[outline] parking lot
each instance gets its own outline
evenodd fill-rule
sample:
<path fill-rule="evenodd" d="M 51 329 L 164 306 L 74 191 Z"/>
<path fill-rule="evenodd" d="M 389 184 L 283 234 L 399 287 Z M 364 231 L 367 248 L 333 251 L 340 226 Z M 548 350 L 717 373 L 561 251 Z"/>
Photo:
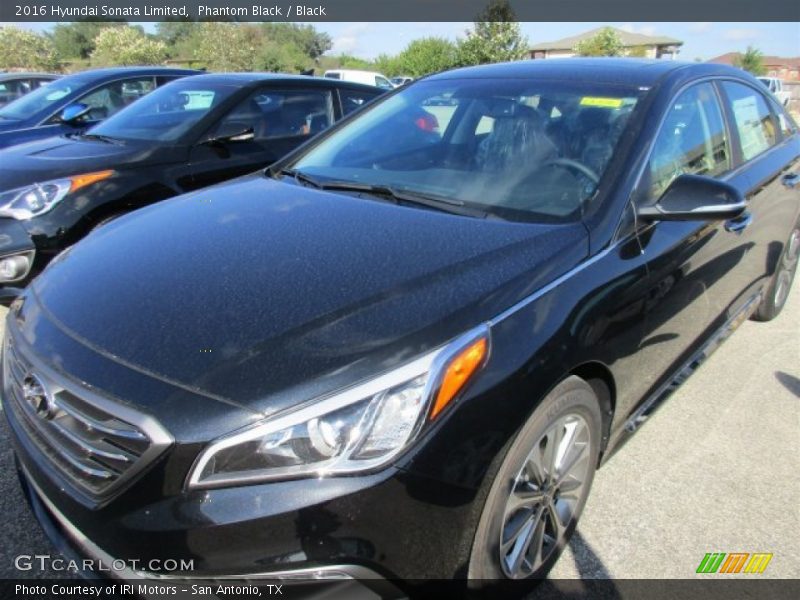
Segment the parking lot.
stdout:
<path fill-rule="evenodd" d="M 558 578 L 692 578 L 705 552 L 766 552 L 774 555 L 763 577 L 800 578 L 800 391 L 800 284 L 795 286 L 784 313 L 770 324 L 746 322 L 670 400 L 640 432 L 599 472 L 575 538 L 551 575 Z M 0 545 L 0 578 L 18 577 L 12 562 L 18 554 L 50 553 L 51 549 L 20 495 L 4 420 L 0 430 L 0 510 L 4 544 Z M 25 577 L 42 577 L 48 574 L 31 571 Z"/>

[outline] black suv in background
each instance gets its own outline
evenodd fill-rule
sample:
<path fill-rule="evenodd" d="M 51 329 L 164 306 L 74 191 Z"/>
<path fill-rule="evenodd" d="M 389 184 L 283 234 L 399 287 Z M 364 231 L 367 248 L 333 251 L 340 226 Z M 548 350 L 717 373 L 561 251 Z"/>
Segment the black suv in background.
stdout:
<path fill-rule="evenodd" d="M 60 251 L 76 242 L 96 227 L 134 209 L 263 168 L 294 149 L 341 118 L 383 92 L 379 88 L 321 78 L 265 74 L 208 74 L 181 79 L 162 87 L 85 132 L 64 135 L 13 147 L 0 152 L 0 247 L 0 284 L 24 285 Z M 131 83 L 125 90 L 134 96 L 142 91 Z"/>
<path fill-rule="evenodd" d="M 60 255 L 13 304 L 6 321 L 3 399 L 26 495 L 52 537 L 80 554 L 111 560 L 193 559 L 194 571 L 117 573 L 169 582 L 171 577 L 257 579 L 381 575 L 409 580 L 471 578 L 473 586 L 540 578 L 548 572 L 574 531 L 598 467 L 744 318 L 773 319 L 783 308 L 800 254 L 800 137 L 795 123 L 755 78 L 728 66 L 661 61 L 571 59 L 517 62 L 452 71 L 425 78 L 384 96 L 267 170 L 137 211 L 110 223 Z M 401 127 L 411 116 L 421 127 Z"/>

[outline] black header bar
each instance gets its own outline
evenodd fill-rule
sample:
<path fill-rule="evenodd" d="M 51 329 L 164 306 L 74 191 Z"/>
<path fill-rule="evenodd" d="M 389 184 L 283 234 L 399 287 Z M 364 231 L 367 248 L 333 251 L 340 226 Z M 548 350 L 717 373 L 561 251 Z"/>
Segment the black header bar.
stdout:
<path fill-rule="evenodd" d="M 379 22 L 472 21 L 488 5 L 488 0 L 37 0 L 0 0 L 0 22 L 67 22 L 81 20 L 165 21 L 170 20 L 332 22 L 362 21 Z M 800 21 L 800 2 L 788 0 L 510 0 L 518 21 L 606 22 L 613 21 L 778 21 Z"/>

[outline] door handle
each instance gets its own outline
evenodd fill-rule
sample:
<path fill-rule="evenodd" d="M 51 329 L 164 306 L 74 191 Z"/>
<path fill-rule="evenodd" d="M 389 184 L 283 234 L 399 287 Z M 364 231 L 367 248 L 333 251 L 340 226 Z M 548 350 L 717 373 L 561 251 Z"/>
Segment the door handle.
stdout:
<path fill-rule="evenodd" d="M 725 227 L 726 231 L 738 234 L 740 234 L 753 222 L 753 215 L 749 212 L 745 212 L 738 217 L 729 220 L 725 222 Z"/>
<path fill-rule="evenodd" d="M 794 189 L 800 185 L 800 174 L 796 173 L 785 174 L 781 179 L 781 183 L 787 187 Z"/>

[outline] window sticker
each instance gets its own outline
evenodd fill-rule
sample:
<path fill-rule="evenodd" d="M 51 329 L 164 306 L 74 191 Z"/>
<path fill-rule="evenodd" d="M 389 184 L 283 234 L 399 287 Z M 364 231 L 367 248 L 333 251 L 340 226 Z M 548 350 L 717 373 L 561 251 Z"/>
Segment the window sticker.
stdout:
<path fill-rule="evenodd" d="M 622 107 L 623 103 L 623 99 L 619 98 L 591 97 L 582 97 L 580 103 L 581 106 L 588 106 L 608 108 L 616 109 Z"/>
<path fill-rule="evenodd" d="M 741 141 L 743 156 L 748 160 L 757 155 L 769 146 L 759 114 L 756 96 L 748 96 L 733 101 L 733 111 L 738 127 Z"/>

